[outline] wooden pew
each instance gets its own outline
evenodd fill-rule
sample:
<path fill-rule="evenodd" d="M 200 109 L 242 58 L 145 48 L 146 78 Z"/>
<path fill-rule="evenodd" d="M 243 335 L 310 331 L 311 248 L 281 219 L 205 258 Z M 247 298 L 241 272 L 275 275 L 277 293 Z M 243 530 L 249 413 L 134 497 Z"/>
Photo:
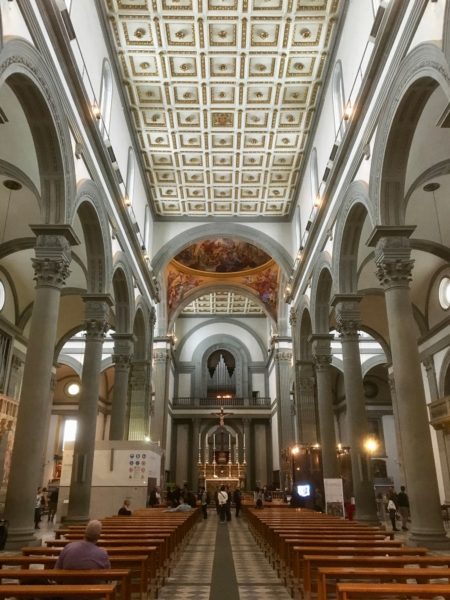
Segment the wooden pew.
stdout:
<path fill-rule="evenodd" d="M 337 600 L 364 600 L 369 597 L 372 598 L 383 598 L 383 600 L 389 595 L 395 598 L 402 597 L 408 597 L 433 598 L 436 596 L 442 596 L 447 599 L 450 599 L 450 584 L 424 584 L 384 583 L 365 583 L 340 583 L 337 587 Z"/>
<path fill-rule="evenodd" d="M 396 568 L 408 566 L 417 566 L 424 569 L 430 567 L 437 567 L 450 568 L 450 556 L 445 556 L 441 555 L 437 556 L 422 556 L 404 555 L 396 556 L 392 555 L 388 556 L 349 556 L 310 554 L 303 555 L 303 569 L 302 586 L 305 599 L 310 598 L 313 588 L 313 584 L 317 577 L 317 569 L 324 567 L 340 567 L 357 568 L 361 567 Z"/>
<path fill-rule="evenodd" d="M 28 569 L 0 569 L 0 585 L 5 580 L 17 580 L 22 584 L 43 585 L 48 585 L 48 581 L 73 585 L 86 585 L 97 584 L 101 581 L 107 582 L 112 581 L 118 583 L 122 600 L 131 600 L 131 578 L 129 569 L 106 569 L 84 570 Z M 42 579 L 42 584 L 38 580 Z"/>
<path fill-rule="evenodd" d="M 0 586 L 0 598 L 5 598 L 9 597 L 22 598 L 62 597 L 67 596 L 74 598 L 78 596 L 83 599 L 88 598 L 103 598 L 106 600 L 114 600 L 116 584 L 68 585 L 27 585 L 5 584 Z"/>
<path fill-rule="evenodd" d="M 409 579 L 415 579 L 417 583 L 430 583 L 430 579 L 447 579 L 450 583 L 450 568 L 430 567 L 425 568 L 421 567 L 408 567 L 385 568 L 370 567 L 366 568 L 350 567 L 322 567 L 318 569 L 317 592 L 317 600 L 327 600 L 327 586 L 333 580 L 335 584 L 340 583 L 342 579 L 362 579 L 372 582 L 376 581 L 394 582 L 405 582 Z"/>
<path fill-rule="evenodd" d="M 339 541 L 337 540 L 336 545 L 320 546 L 294 546 L 293 551 L 294 560 L 293 563 L 293 580 L 294 584 L 301 582 L 302 574 L 304 574 L 303 564 L 305 555 L 320 555 L 356 557 L 366 556 L 372 559 L 376 557 L 395 556 L 423 556 L 428 553 L 428 549 L 423 547 L 408 547 L 404 546 L 398 547 L 361 547 L 341 546 L 337 545 Z M 311 590 L 311 583 L 303 581 L 303 588 Z"/>

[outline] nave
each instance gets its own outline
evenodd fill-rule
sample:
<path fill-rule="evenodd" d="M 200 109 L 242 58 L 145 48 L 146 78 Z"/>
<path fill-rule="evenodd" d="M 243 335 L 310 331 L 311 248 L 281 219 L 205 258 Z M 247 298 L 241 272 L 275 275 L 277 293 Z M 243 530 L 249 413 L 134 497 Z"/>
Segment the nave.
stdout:
<path fill-rule="evenodd" d="M 232 515 L 232 520 L 225 525 L 221 525 L 214 509 L 209 509 L 207 521 L 202 519 L 195 525 L 192 536 L 183 550 L 166 583 L 159 595 L 159 600 L 189 600 L 193 599 L 202 600 L 262 600 L 273 598 L 280 600 L 288 600 L 290 596 L 254 539 L 249 530 L 245 519 Z"/>

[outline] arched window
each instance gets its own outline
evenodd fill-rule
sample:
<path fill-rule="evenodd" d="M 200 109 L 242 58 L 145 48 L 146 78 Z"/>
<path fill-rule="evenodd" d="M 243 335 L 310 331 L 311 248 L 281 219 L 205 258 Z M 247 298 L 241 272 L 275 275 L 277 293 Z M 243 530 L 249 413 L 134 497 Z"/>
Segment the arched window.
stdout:
<path fill-rule="evenodd" d="M 135 171 L 135 157 L 133 149 L 130 147 L 128 151 L 127 171 L 126 178 L 126 193 L 128 201 L 127 203 L 130 207 L 133 202 L 134 191 Z"/>
<path fill-rule="evenodd" d="M 144 229 L 144 243 L 145 247 L 148 252 L 150 251 L 150 242 L 151 226 L 150 209 L 147 205 L 145 208 Z"/>
<path fill-rule="evenodd" d="M 345 99 L 342 68 L 341 61 L 337 61 L 334 69 L 332 86 L 333 104 L 335 130 L 337 141 L 341 141 L 344 131 L 344 125 Z"/>
<path fill-rule="evenodd" d="M 112 71 L 109 63 L 106 59 L 103 64 L 101 84 L 100 95 L 100 102 L 99 106 L 101 119 L 101 129 L 103 137 L 107 137 L 107 133 L 110 124 L 112 104 L 113 84 Z"/>
<path fill-rule="evenodd" d="M 313 204 L 315 203 L 318 197 L 319 193 L 319 177 L 318 170 L 317 151 L 314 147 L 311 154 L 310 167 L 310 174 L 311 192 L 311 196 Z"/>

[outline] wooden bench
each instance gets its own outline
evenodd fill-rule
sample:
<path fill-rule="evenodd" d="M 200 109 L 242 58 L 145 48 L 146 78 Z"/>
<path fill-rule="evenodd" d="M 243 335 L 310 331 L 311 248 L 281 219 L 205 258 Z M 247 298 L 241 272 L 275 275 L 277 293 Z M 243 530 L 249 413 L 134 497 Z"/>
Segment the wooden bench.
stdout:
<path fill-rule="evenodd" d="M 396 598 L 400 596 L 403 598 L 408 597 L 433 598 L 436 596 L 442 596 L 447 599 L 450 599 L 450 584 L 430 584 L 378 583 L 340 583 L 337 587 L 337 600 L 364 600 L 369 597 L 374 598 L 385 598 L 389 596 Z"/>
<path fill-rule="evenodd" d="M 131 581 L 130 570 L 126 569 L 106 569 L 84 570 L 28 569 L 0 569 L 0 585 L 6 579 L 18 580 L 21 584 L 48 585 L 48 581 L 54 581 L 58 583 L 69 583 L 72 585 L 86 585 L 97 584 L 101 581 L 107 582 L 112 581 L 118 583 L 122 600 L 131 600 Z M 38 581 L 42 579 L 42 584 Z"/>
<path fill-rule="evenodd" d="M 317 576 L 318 569 L 324 567 L 342 567 L 357 568 L 362 567 L 395 568 L 409 566 L 417 566 L 421 568 L 437 567 L 450 568 L 450 556 L 445 556 L 441 555 L 437 556 L 414 556 L 408 555 L 392 556 L 347 556 L 311 554 L 305 554 L 303 557 L 303 576 L 301 581 L 305 599 L 311 598 L 312 586 Z"/>
<path fill-rule="evenodd" d="M 379 582 L 383 581 L 394 582 L 405 582 L 409 579 L 415 579 L 417 583 L 430 583 L 430 579 L 446 579 L 450 581 L 450 568 L 425 567 L 406 567 L 386 568 L 369 567 L 367 568 L 343 567 L 322 567 L 318 569 L 317 592 L 317 600 L 327 600 L 327 587 L 333 579 L 335 584 L 340 583 L 341 579 L 349 580 L 347 579 L 367 580 L 371 582 Z"/>
<path fill-rule="evenodd" d="M 68 585 L 27 585 L 5 584 L 0 586 L 0 598 L 14 597 L 16 598 L 35 597 L 39 598 L 46 597 L 60 597 L 69 596 L 73 599 L 80 595 L 80 598 L 103 598 L 106 600 L 115 600 L 115 594 L 116 584 Z"/>

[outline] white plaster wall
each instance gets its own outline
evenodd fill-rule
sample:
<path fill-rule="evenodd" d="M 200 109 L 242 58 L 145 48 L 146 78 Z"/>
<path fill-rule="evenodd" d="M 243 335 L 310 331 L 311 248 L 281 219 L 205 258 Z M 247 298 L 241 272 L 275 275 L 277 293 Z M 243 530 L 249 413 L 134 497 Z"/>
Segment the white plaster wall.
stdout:
<path fill-rule="evenodd" d="M 33 40 L 22 16 L 18 3 L 5 0 L 0 0 L 3 33 L 4 41 L 7 36 L 14 36 L 25 39 L 34 46 Z"/>
<path fill-rule="evenodd" d="M 255 332 L 255 335 L 260 338 L 264 345 L 268 345 L 268 330 L 267 325 L 269 321 L 265 318 L 248 318 L 230 317 L 238 324 L 242 323 L 245 327 L 250 329 Z M 179 318 L 176 322 L 176 335 L 178 339 L 178 344 L 186 337 L 188 337 L 193 329 L 198 326 L 205 324 L 205 318 L 199 318 L 189 317 L 187 318 Z M 218 326 L 222 330 L 224 326 L 227 327 L 231 318 L 226 318 L 222 323 L 218 322 Z"/>
<path fill-rule="evenodd" d="M 257 391 L 261 397 L 265 397 L 265 377 L 263 373 L 254 373 L 252 376 L 252 391 Z"/>
<path fill-rule="evenodd" d="M 194 352 L 199 344 L 209 337 L 221 333 L 233 337 L 246 347 L 250 354 L 253 361 L 261 361 L 265 358 L 262 353 L 261 349 L 254 336 L 249 332 L 234 324 L 205 323 L 205 326 L 200 328 L 191 334 L 183 346 L 179 359 L 182 361 L 192 361 Z"/>
<path fill-rule="evenodd" d="M 189 397 L 191 394 L 191 373 L 180 373 L 178 377 L 178 397 Z"/>
<path fill-rule="evenodd" d="M 278 397 L 277 396 L 276 379 L 276 375 L 274 365 L 273 361 L 269 368 L 268 376 L 269 390 L 269 397 L 273 400 Z"/>
<path fill-rule="evenodd" d="M 432 41 L 442 48 L 443 22 L 444 22 L 445 2 L 428 2 L 428 4 L 420 24 L 413 39 L 411 46 L 411 49 L 423 42 Z"/>

